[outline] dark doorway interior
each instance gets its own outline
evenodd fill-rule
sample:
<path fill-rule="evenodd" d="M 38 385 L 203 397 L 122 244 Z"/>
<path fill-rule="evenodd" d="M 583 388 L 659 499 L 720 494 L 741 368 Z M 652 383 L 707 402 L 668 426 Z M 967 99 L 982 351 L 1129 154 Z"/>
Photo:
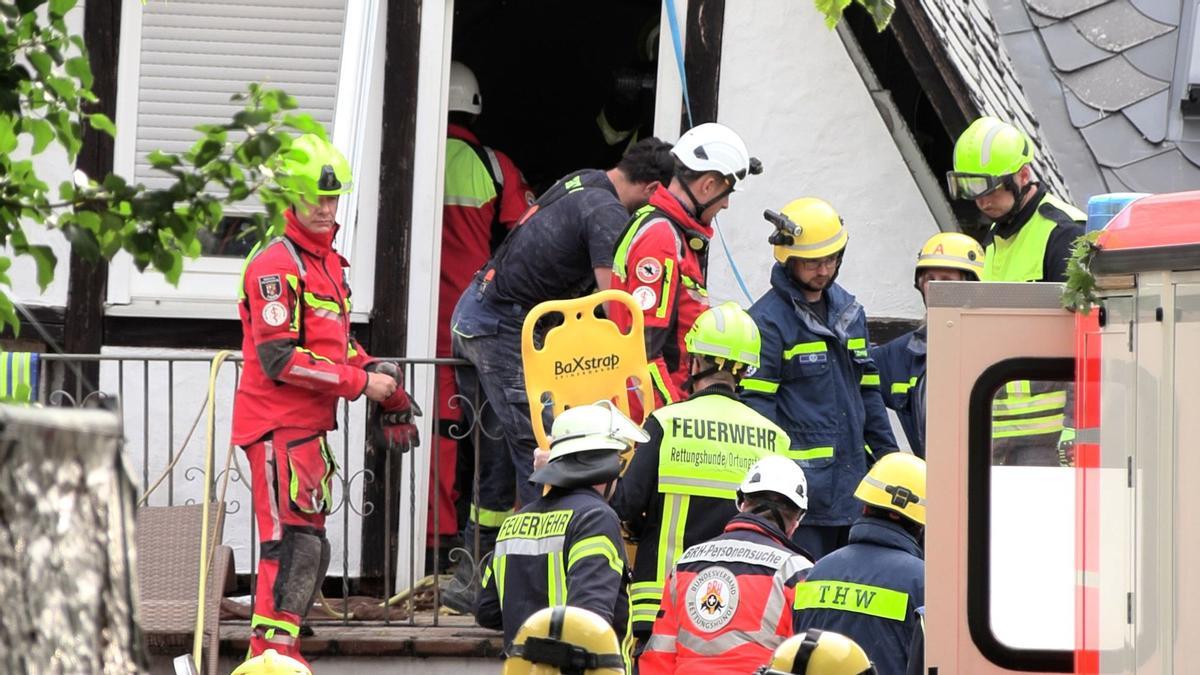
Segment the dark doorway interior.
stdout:
<path fill-rule="evenodd" d="M 538 194 L 567 172 L 580 168 L 611 168 L 628 144 L 628 138 L 609 144 L 596 120 L 604 110 L 618 128 L 638 129 L 638 139 L 652 133 L 660 0 L 609 0 L 597 3 L 569 3 L 551 0 L 455 0 L 452 58 L 469 65 L 480 82 L 484 109 L 474 128 L 483 143 L 509 154 Z"/>
<path fill-rule="evenodd" d="M 940 180 L 952 167 L 952 157 L 955 138 L 947 129 L 947 122 L 940 118 L 925 88 L 945 85 L 937 82 L 922 82 L 897 40 L 894 27 L 890 27 L 881 33 L 877 32 L 869 15 L 862 11 L 846 11 L 845 18 L 847 24 L 883 87 L 888 90 L 905 120 L 934 176 Z M 989 225 L 972 202 L 950 200 L 950 204 L 963 231 L 979 238 Z"/>

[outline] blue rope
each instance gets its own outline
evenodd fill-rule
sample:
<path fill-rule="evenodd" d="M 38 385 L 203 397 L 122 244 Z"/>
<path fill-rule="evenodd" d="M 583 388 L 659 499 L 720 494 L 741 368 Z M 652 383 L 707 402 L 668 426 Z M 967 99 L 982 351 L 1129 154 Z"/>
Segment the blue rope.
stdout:
<path fill-rule="evenodd" d="M 725 238 L 722 229 L 714 219 L 714 227 L 718 235 L 732 272 L 739 287 L 746 298 L 748 303 L 753 305 L 754 299 L 750 293 L 738 267 L 735 262 Z"/>
<path fill-rule="evenodd" d="M 666 0 L 669 26 L 671 32 L 676 60 L 688 122 L 688 128 L 694 126 L 686 75 L 681 37 L 674 0 Z"/>
<path fill-rule="evenodd" d="M 666 0 L 668 19 L 682 91 L 689 129 L 694 125 L 685 69 L 682 43 L 674 0 Z M 736 281 L 749 303 L 753 304 L 754 300 L 734 259 L 719 224 L 714 220 L 714 227 L 717 232 L 727 259 Z"/>

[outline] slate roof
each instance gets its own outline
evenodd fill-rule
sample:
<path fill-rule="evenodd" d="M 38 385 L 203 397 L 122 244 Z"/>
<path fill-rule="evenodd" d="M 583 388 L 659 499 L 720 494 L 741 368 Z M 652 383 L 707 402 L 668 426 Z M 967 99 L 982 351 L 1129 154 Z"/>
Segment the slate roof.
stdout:
<path fill-rule="evenodd" d="M 1187 64 L 1178 55 L 1192 41 L 1191 14 L 1183 14 L 1191 0 L 927 0 L 928 4 L 963 6 L 968 14 L 991 13 L 992 22 L 977 22 L 978 31 L 990 26 L 994 32 L 980 37 L 977 44 L 1012 56 L 1006 75 L 1014 74 L 1025 89 L 1029 117 L 1036 119 L 1074 198 L 1081 204 L 1092 194 L 1121 191 L 1168 192 L 1200 187 L 1200 118 L 1185 118 L 1179 104 L 1186 91 Z M 990 85 L 981 77 L 974 86 L 986 90 Z"/>
<path fill-rule="evenodd" d="M 1034 163 L 1037 176 L 1055 192 L 1069 199 L 1070 191 L 1056 161 L 1055 154 L 1048 149 L 1045 135 L 1011 60 L 1000 41 L 1000 32 L 989 11 L 985 0 L 918 0 L 949 59 L 967 87 L 971 101 L 979 114 L 994 116 L 1012 123 L 1023 129 L 1031 138 L 1036 146 Z M 1084 4 L 1090 0 L 1073 0 Z"/>

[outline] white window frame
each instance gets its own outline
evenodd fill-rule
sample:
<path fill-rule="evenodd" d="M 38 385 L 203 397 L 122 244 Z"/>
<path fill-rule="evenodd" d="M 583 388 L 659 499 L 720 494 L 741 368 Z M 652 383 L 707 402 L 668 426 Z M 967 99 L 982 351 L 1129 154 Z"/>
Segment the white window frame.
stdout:
<path fill-rule="evenodd" d="M 345 151 L 356 179 L 355 190 L 339 203 L 338 221 L 343 226 L 334 244 L 351 263 L 351 286 L 355 291 L 352 321 L 367 321 L 373 302 L 375 227 L 378 211 L 379 167 L 383 69 L 384 3 L 380 0 L 347 0 L 332 136 L 334 144 Z M 186 261 L 178 286 L 173 286 L 153 268 L 139 273 L 129 255 L 122 252 L 111 261 L 106 314 L 116 316 L 237 319 L 237 286 L 244 263 L 243 259 L 211 256 Z M 143 7 L 141 0 L 123 0 L 118 77 L 117 129 L 137 130 Z M 118 132 L 115 146 L 114 171 L 122 176 L 134 175 L 136 139 Z"/>

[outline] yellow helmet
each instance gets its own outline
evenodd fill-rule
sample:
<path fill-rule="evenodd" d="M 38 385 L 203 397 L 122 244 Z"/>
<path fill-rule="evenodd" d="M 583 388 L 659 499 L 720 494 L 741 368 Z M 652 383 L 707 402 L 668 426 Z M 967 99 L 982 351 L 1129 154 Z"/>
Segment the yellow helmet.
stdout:
<path fill-rule="evenodd" d="M 575 607 L 557 606 L 540 610 L 528 618 L 519 629 L 504 665 L 502 675 L 624 675 L 625 663 L 616 635 L 607 621 L 591 611 Z"/>
<path fill-rule="evenodd" d="M 868 504 L 897 513 L 923 526 L 926 524 L 926 462 L 912 454 L 901 452 L 893 452 L 879 459 L 862 480 L 854 493 L 855 497 Z"/>
<path fill-rule="evenodd" d="M 783 642 L 774 652 L 769 666 L 762 672 L 766 675 L 875 675 L 877 671 L 862 648 L 851 639 L 838 633 L 811 628 L 804 633 L 795 635 Z"/>
<path fill-rule="evenodd" d="M 245 661 L 232 671 L 231 675 L 312 675 L 311 670 L 299 661 L 291 657 L 279 654 L 273 649 L 267 649 L 261 654 Z"/>
<path fill-rule="evenodd" d="M 776 231 L 768 241 L 774 245 L 774 255 L 777 261 L 784 264 L 791 258 L 818 259 L 840 252 L 847 246 L 848 234 L 840 217 L 830 204 L 818 198 L 804 197 L 790 202 L 778 213 L 768 210 L 764 212 L 764 217 L 776 227 Z"/>
<path fill-rule="evenodd" d="M 984 266 L 984 250 L 976 240 L 967 235 L 956 232 L 940 232 L 927 239 L 919 254 L 914 273 L 914 282 L 922 269 L 937 268 L 957 269 L 963 271 L 974 281 L 978 281 Z"/>

